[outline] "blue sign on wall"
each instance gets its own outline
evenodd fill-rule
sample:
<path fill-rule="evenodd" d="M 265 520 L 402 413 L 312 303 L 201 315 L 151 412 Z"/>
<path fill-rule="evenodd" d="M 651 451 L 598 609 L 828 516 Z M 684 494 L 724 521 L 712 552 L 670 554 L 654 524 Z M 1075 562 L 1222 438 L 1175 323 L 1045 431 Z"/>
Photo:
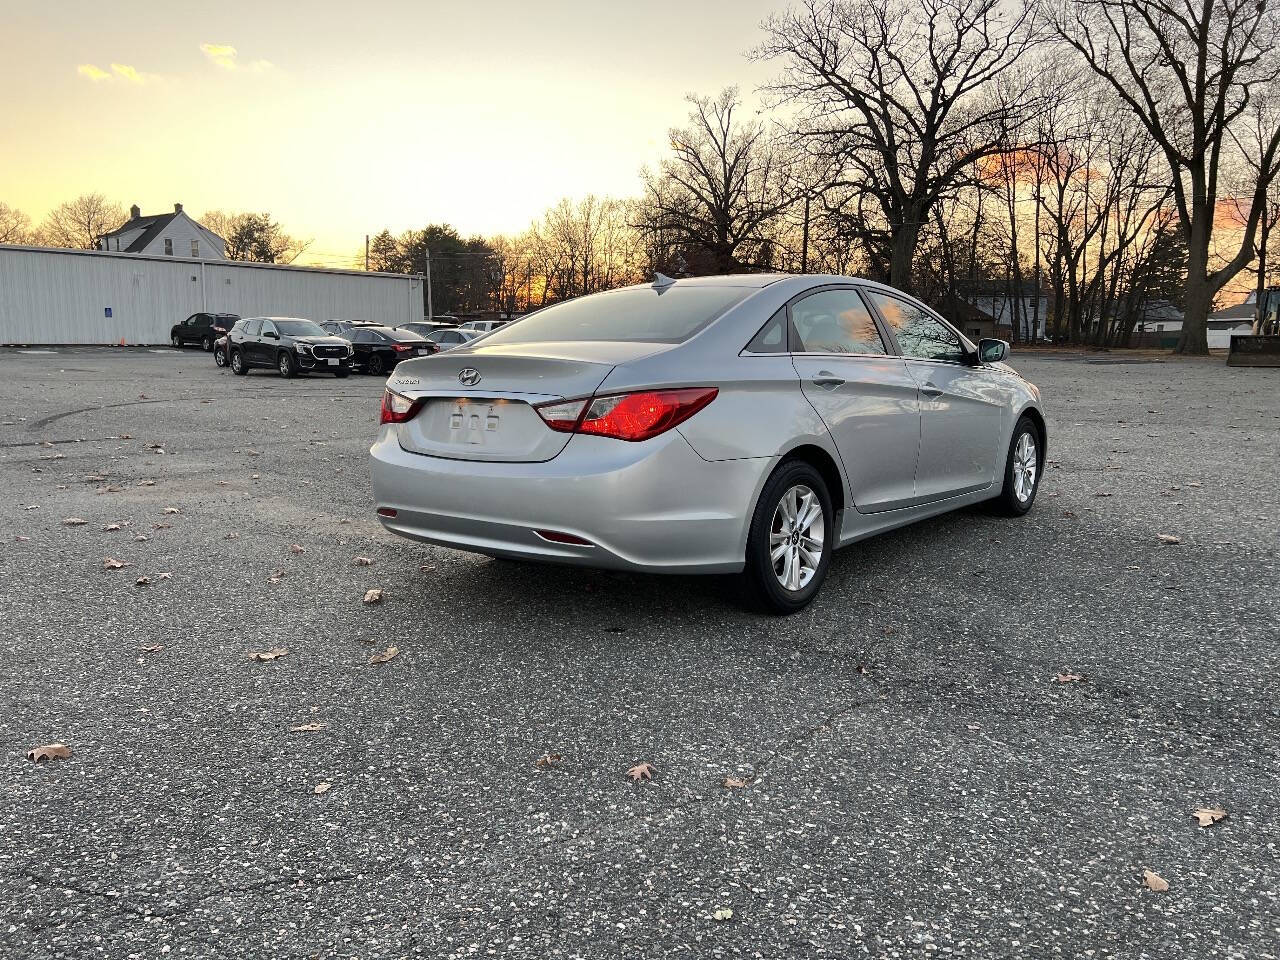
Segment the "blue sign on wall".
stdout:
<path fill-rule="evenodd" d="M 112 308 L 107 306 L 104 310 L 104 314 L 105 318 L 112 318 Z"/>

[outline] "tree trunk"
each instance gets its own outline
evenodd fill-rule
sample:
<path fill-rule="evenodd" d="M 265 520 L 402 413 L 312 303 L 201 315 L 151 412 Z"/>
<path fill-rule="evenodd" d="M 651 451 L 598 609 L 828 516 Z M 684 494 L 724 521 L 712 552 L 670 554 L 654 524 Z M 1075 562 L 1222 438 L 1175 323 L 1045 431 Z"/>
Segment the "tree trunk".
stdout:
<path fill-rule="evenodd" d="M 1188 272 L 1183 325 L 1175 351 L 1179 354 L 1190 355 L 1208 355 L 1206 324 L 1211 308 L 1214 291 L 1201 270 Z"/>
<path fill-rule="evenodd" d="M 920 226 L 914 210 L 905 210 L 904 215 L 904 222 L 893 226 L 891 237 L 891 251 L 889 277 L 889 285 L 909 293 L 913 290 L 912 273 L 914 258 L 919 238 Z"/>

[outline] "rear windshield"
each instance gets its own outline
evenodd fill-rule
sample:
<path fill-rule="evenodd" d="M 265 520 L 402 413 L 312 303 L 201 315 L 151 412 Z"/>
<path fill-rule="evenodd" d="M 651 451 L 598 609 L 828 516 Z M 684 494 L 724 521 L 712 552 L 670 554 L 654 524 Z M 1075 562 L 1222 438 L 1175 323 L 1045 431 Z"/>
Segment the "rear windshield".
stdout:
<path fill-rule="evenodd" d="M 319 325 L 309 320 L 277 320 L 276 325 L 280 333 L 289 336 L 324 336 L 325 332 Z"/>
<path fill-rule="evenodd" d="M 486 338 L 485 344 L 506 343 L 529 343 L 588 340 L 597 341 L 679 343 L 687 339 L 753 292 L 753 288 L 706 286 L 673 286 L 660 291 L 651 287 L 622 289 L 584 297 L 547 308 L 501 327 Z"/>
<path fill-rule="evenodd" d="M 378 331 L 390 339 L 398 341 L 415 341 L 425 339 L 420 335 L 412 330 L 402 329 L 387 329 Z"/>

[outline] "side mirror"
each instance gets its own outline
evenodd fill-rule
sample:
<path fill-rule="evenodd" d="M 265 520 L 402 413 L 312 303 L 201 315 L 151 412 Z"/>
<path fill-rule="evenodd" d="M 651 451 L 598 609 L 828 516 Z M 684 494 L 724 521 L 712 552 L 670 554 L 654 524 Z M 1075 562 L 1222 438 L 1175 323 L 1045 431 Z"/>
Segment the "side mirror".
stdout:
<path fill-rule="evenodd" d="M 275 339 L 279 340 L 279 334 L 273 331 L 268 331 L 263 334 L 267 338 Z"/>
<path fill-rule="evenodd" d="M 1009 344 L 1003 340 L 988 338 L 982 338 L 978 344 L 978 358 L 981 363 L 990 364 L 1001 362 L 1008 356 Z"/>

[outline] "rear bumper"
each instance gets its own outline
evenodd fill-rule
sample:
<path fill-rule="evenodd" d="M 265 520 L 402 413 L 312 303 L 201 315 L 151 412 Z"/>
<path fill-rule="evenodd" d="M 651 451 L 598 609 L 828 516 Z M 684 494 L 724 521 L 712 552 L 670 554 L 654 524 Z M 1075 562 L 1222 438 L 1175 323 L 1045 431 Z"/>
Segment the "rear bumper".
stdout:
<path fill-rule="evenodd" d="M 383 426 L 369 454 L 376 507 L 397 510 L 395 518 L 378 517 L 388 530 L 406 538 L 489 555 L 607 568 L 666 573 L 726 573 L 742 569 L 747 529 L 757 493 L 773 461 L 769 458 L 709 462 L 697 455 L 676 429 L 641 444 L 588 436 L 574 436 L 558 457 L 542 463 L 510 463 L 455 460 L 406 452 L 400 446 L 393 426 Z M 583 537 L 593 546 L 548 542 L 534 531 L 549 530 Z"/>

